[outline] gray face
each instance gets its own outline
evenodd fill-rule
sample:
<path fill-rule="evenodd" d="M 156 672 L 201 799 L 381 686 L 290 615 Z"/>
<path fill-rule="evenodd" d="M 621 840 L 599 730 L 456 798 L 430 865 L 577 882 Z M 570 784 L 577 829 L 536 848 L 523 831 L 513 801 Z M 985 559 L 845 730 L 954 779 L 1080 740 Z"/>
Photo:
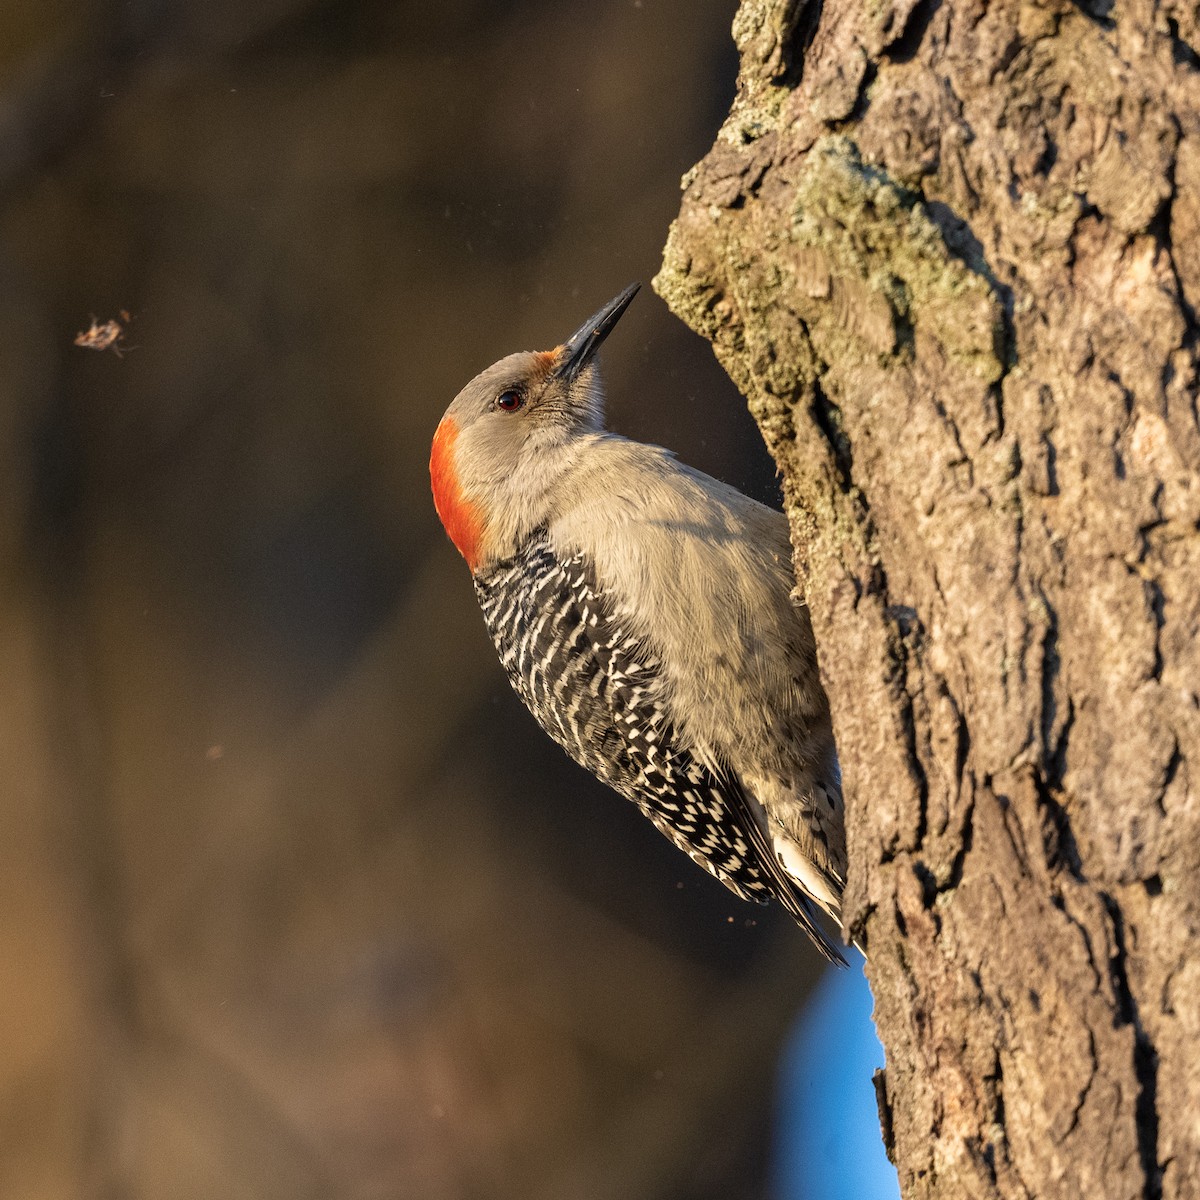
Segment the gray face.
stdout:
<path fill-rule="evenodd" d="M 621 292 L 582 324 L 565 343 L 548 352 L 519 352 L 501 360 L 471 380 L 450 405 L 433 438 L 430 469 L 435 506 L 451 538 L 473 570 L 480 564 L 512 552 L 519 538 L 545 519 L 548 496 L 586 449 L 587 435 L 602 428 L 603 402 L 594 355 L 640 287 L 635 283 Z"/>
<path fill-rule="evenodd" d="M 543 454 L 581 433 L 602 428 L 602 399 L 596 367 L 590 363 L 569 381 L 555 370 L 561 360 L 561 349 L 545 352 L 519 352 L 505 357 L 472 379 L 449 405 L 444 420 L 454 422 L 454 466 L 460 487 L 467 496 L 488 495 L 515 476 L 523 476 L 529 484 L 544 473 Z"/>

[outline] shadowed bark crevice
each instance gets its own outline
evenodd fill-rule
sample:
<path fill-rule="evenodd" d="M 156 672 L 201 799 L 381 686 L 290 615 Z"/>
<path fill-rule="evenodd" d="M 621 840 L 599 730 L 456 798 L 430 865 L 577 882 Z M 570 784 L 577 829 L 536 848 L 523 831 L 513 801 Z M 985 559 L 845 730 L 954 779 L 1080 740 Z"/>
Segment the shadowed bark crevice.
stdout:
<path fill-rule="evenodd" d="M 1134 1028 L 1135 1036 L 1133 1051 L 1136 1076 L 1139 1086 L 1136 1104 L 1139 1144 L 1145 1176 L 1144 1200 L 1162 1200 L 1162 1181 L 1158 1153 L 1158 1111 L 1156 1099 L 1157 1085 L 1158 1053 L 1139 1019 L 1137 1000 L 1129 984 L 1123 915 L 1117 902 L 1110 896 L 1105 896 L 1105 903 L 1112 921 L 1115 950 L 1111 960 L 1112 978 L 1121 1020 Z"/>

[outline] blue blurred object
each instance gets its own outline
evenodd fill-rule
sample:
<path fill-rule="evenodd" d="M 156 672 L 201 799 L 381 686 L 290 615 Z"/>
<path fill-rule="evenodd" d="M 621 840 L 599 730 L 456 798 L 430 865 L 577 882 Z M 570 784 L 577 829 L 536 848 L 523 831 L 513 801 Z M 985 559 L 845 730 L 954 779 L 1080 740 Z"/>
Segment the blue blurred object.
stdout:
<path fill-rule="evenodd" d="M 884 1063 L 884 1053 L 871 1021 L 872 997 L 860 963 L 849 971 L 828 970 L 796 1024 L 782 1059 L 778 1113 L 774 1195 L 780 1200 L 899 1200 L 897 1173 L 884 1154 L 871 1075 Z"/>

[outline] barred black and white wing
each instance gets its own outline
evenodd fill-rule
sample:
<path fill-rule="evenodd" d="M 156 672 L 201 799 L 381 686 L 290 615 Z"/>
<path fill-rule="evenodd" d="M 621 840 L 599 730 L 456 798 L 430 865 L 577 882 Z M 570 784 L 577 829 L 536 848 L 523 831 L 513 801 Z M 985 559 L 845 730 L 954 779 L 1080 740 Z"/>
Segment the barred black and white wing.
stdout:
<path fill-rule="evenodd" d="M 475 575 L 475 588 L 486 622 L 512 686 L 540 724 L 577 762 L 635 804 L 672 842 L 741 897 L 760 902 L 778 898 L 831 961 L 844 961 L 816 922 L 813 903 L 781 866 L 761 818 L 761 810 L 731 772 L 702 764 L 678 736 L 668 710 L 659 661 L 652 646 L 622 625 L 584 556 L 557 557 L 544 531 L 537 531 L 514 557 Z"/>

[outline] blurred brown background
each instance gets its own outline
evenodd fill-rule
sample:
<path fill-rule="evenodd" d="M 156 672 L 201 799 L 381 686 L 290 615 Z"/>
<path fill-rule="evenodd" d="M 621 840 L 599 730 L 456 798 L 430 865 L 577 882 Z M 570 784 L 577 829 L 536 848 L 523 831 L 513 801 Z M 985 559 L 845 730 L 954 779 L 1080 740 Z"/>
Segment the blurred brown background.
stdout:
<path fill-rule="evenodd" d="M 683 173 L 706 150 L 733 93 L 732 0 L 604 0 L 594 3 L 336 0 L 6 0 L 0 11 L 0 746 L 0 1197 L 742 1198 L 765 1194 L 776 1051 L 816 972 L 802 936 L 771 913 L 738 903 L 545 740 L 508 690 L 481 623 L 466 571 L 438 527 L 427 490 L 428 440 L 444 407 L 467 378 L 510 349 L 550 347 L 627 282 L 654 274 Z M 743 404 L 709 354 L 646 289 L 604 351 L 612 425 L 770 500 L 774 475 Z M 124 309 L 132 314 L 125 357 L 73 347 L 75 333 Z"/>

